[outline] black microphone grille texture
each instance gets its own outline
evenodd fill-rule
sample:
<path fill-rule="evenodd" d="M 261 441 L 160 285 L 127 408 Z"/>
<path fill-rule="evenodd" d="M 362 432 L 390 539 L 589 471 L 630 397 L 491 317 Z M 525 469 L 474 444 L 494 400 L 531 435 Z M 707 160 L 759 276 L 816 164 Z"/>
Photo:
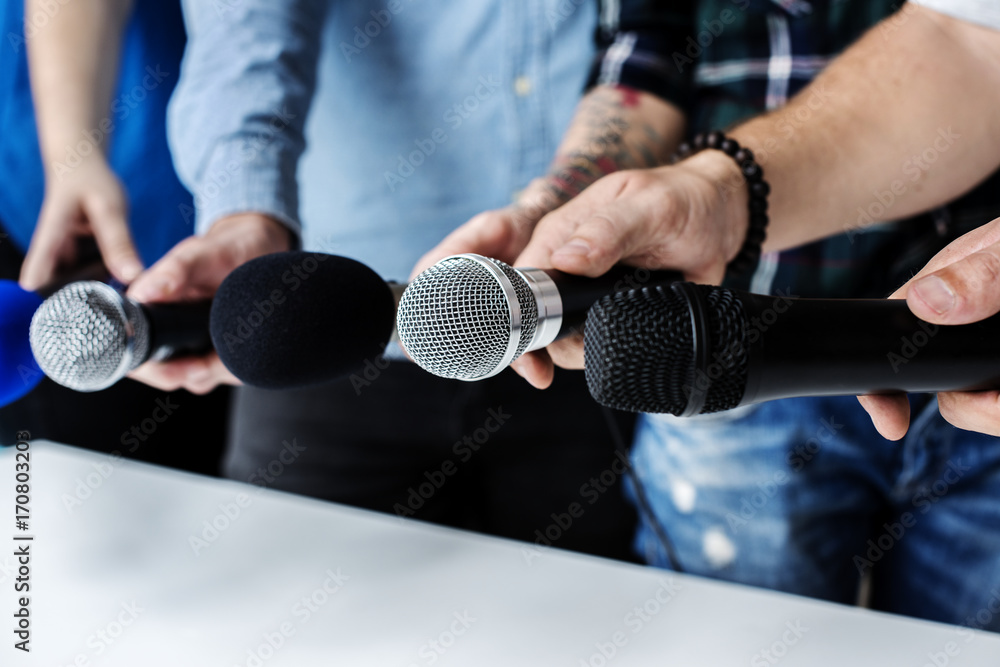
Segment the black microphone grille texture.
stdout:
<path fill-rule="evenodd" d="M 326 382 L 351 372 L 382 353 L 392 334 L 395 305 L 391 290 L 383 279 L 366 265 L 348 258 L 306 251 L 289 251 L 262 256 L 237 267 L 221 284 L 213 301 L 210 319 L 212 341 L 225 366 L 242 381 L 252 386 L 274 389 L 299 387 Z"/>
<path fill-rule="evenodd" d="M 739 405 L 747 385 L 748 353 L 746 343 L 746 318 L 741 300 L 732 291 L 717 287 L 678 283 L 673 285 L 650 287 L 604 296 L 590 309 L 585 328 L 586 377 L 591 395 L 602 405 L 628 411 L 680 415 L 705 414 L 731 409 Z"/>

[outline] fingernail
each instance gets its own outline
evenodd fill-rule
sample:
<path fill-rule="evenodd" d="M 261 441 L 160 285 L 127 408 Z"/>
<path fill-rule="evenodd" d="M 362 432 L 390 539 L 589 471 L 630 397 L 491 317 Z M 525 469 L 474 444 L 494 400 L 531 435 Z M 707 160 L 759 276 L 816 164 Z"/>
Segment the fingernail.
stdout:
<path fill-rule="evenodd" d="M 918 281 L 914 284 L 913 289 L 917 295 L 939 314 L 942 314 L 948 311 L 954 306 L 955 300 L 955 295 L 948 285 L 940 277 L 931 275 L 924 278 Z"/>
<path fill-rule="evenodd" d="M 591 253 L 591 247 L 587 242 L 576 239 L 569 242 L 556 250 L 554 254 L 557 254 L 567 256 L 575 256 L 585 258 Z"/>

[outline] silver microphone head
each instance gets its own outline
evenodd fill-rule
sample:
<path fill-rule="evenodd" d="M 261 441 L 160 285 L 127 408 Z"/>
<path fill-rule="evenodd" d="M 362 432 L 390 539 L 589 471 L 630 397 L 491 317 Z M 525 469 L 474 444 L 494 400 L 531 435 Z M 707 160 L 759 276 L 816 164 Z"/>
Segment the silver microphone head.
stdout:
<path fill-rule="evenodd" d="M 144 360 L 149 350 L 149 324 L 140 307 L 107 284 L 95 281 L 81 281 L 70 284 L 51 295 L 37 310 L 30 324 L 30 344 L 36 360 L 45 374 L 59 384 L 78 391 L 96 391 L 111 386 Z"/>
<path fill-rule="evenodd" d="M 472 254 L 447 257 L 417 276 L 404 292 L 397 313 L 397 330 L 401 344 L 414 361 L 424 369 L 441 377 L 465 380 L 478 380 L 497 374 L 537 342 L 536 329 L 539 324 L 538 279 L 495 259 Z"/>

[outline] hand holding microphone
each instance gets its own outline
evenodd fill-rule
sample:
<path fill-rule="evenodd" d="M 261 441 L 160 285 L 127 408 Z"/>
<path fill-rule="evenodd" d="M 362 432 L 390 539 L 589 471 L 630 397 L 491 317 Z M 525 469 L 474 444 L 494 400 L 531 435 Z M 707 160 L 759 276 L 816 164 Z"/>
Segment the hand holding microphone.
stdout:
<path fill-rule="evenodd" d="M 575 276 L 550 269 L 514 268 L 501 261 L 470 253 L 446 258 L 419 274 L 406 289 L 400 301 L 396 322 L 400 343 L 413 360 L 424 369 L 441 377 L 465 380 L 480 380 L 497 374 L 526 352 L 538 350 L 567 335 L 582 323 L 590 306 L 602 295 L 647 283 L 669 283 L 680 279 L 681 275 L 673 272 L 650 272 L 643 269 L 619 266 L 597 278 Z"/>

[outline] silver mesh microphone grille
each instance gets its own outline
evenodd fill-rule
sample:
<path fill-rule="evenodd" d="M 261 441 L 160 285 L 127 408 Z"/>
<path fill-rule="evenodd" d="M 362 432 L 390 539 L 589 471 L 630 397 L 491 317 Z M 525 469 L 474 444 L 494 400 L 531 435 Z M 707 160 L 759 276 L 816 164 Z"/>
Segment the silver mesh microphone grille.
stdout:
<path fill-rule="evenodd" d="M 140 308 L 108 285 L 94 281 L 80 281 L 66 286 L 45 300 L 35 313 L 30 326 L 30 344 L 37 362 L 46 375 L 59 384 L 78 391 L 95 391 L 113 385 L 147 356 L 149 341 L 148 321 Z"/>
<path fill-rule="evenodd" d="M 538 307 L 531 289 L 524 277 L 515 269 L 498 260 L 474 255 L 459 255 L 442 260 L 416 277 L 407 288 L 400 301 L 397 316 L 397 329 L 401 344 L 418 365 L 437 376 L 465 380 L 475 380 L 495 375 L 525 351 L 533 338 L 538 319 Z"/>

